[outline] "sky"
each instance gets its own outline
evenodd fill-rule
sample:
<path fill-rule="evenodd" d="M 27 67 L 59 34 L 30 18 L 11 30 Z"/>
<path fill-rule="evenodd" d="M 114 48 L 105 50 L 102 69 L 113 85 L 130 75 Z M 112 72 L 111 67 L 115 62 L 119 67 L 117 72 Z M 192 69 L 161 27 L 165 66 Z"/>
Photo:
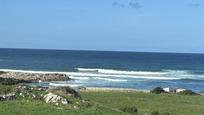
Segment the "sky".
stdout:
<path fill-rule="evenodd" d="M 171 52 L 194 53 L 204 53 L 204 0 L 0 0 L 0 48 L 17 48 L 52 49 L 88 50 L 127 51 L 152 52 Z"/>

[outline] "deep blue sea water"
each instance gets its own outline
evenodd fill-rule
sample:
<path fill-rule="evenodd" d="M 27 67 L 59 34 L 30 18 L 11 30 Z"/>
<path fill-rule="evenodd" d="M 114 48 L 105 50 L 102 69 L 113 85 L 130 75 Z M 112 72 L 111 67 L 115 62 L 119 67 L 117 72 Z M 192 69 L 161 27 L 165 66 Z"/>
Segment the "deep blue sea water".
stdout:
<path fill-rule="evenodd" d="M 75 80 L 63 82 L 57 82 L 60 83 L 75 84 L 77 85 L 99 87 L 109 87 L 124 88 L 147 89 L 151 89 L 157 86 L 165 87 L 186 88 L 191 89 L 198 92 L 204 92 L 204 54 L 190 54 L 168 53 L 159 53 L 117 52 L 93 51 L 81 51 L 59 50 L 42 50 L 20 49 L 0 49 L 0 69 L 30 70 L 35 71 L 50 71 L 65 72 Z"/>

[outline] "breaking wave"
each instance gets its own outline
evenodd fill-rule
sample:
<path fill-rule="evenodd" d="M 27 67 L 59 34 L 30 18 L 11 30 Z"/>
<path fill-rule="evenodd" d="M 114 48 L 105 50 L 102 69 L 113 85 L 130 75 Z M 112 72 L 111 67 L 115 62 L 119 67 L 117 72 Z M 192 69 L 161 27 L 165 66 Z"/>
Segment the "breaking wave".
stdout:
<path fill-rule="evenodd" d="M 115 79 L 107 78 L 97 77 L 93 78 L 95 79 L 102 80 L 114 82 L 127 82 L 129 80 L 121 79 Z"/>
<path fill-rule="evenodd" d="M 0 69 L 0 71 L 15 72 L 31 73 L 35 73 L 48 74 L 46 73 L 52 74 L 50 73 L 56 74 L 56 73 L 69 75 L 70 78 L 78 80 L 87 80 L 94 77 L 94 78 L 98 77 L 100 79 L 105 79 L 111 81 L 120 81 L 115 78 L 121 79 L 119 80 L 123 81 L 130 78 L 133 79 L 144 79 L 163 80 L 176 80 L 185 79 L 200 80 L 204 80 L 204 74 L 195 74 L 191 72 L 184 70 L 164 70 L 159 72 L 145 71 L 127 71 L 108 69 L 99 69 L 81 68 L 77 68 L 78 71 L 76 72 L 66 72 L 48 71 L 39 71 L 21 70 L 4 69 Z"/>
<path fill-rule="evenodd" d="M 131 75 L 163 75 L 166 74 L 161 72 L 157 72 L 143 71 L 123 71 L 119 70 L 107 69 L 98 69 L 84 68 L 78 68 L 76 69 L 80 72 L 96 72 L 106 74 L 116 74 Z"/>
<path fill-rule="evenodd" d="M 60 87 L 64 87 L 68 86 L 69 87 L 74 87 L 72 88 L 76 87 L 80 87 L 82 85 L 78 84 L 72 84 L 58 83 L 49 83 L 49 86 Z"/>

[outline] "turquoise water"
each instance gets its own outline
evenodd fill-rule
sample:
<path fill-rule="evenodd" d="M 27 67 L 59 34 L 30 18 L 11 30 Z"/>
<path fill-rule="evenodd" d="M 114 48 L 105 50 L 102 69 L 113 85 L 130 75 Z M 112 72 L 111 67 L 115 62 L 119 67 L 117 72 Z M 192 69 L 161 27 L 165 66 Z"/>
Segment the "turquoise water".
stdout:
<path fill-rule="evenodd" d="M 185 88 L 192 89 L 198 92 L 204 92 L 204 54 L 190 54 L 168 53 L 158 53 L 116 52 L 89 51 L 80 51 L 58 50 L 36 50 L 14 49 L 0 49 L 0 68 L 3 69 L 28 70 L 35 71 L 49 71 L 66 72 L 66 74 L 70 75 L 73 80 L 71 81 L 58 82 L 59 84 L 62 83 L 77 85 L 99 87 L 107 87 L 126 88 L 147 89 L 151 89 L 157 86 L 166 87 Z"/>

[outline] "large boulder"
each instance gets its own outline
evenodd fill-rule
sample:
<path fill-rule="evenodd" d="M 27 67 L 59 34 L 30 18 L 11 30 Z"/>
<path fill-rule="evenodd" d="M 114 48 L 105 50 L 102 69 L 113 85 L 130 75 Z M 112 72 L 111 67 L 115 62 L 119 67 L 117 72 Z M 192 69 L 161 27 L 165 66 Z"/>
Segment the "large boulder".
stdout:
<path fill-rule="evenodd" d="M 67 104 L 68 103 L 66 99 L 58 95 L 51 93 L 49 93 L 45 95 L 44 98 L 45 102 L 48 103 L 58 103 Z"/>
<path fill-rule="evenodd" d="M 72 97 L 76 98 L 81 99 L 81 97 L 79 93 L 75 90 L 69 87 L 60 87 L 56 88 L 53 88 L 48 91 L 58 95 L 65 97 Z"/>
<path fill-rule="evenodd" d="M 170 93 L 174 93 L 178 90 L 174 88 L 166 87 L 168 88 L 163 88 L 164 91 Z"/>

